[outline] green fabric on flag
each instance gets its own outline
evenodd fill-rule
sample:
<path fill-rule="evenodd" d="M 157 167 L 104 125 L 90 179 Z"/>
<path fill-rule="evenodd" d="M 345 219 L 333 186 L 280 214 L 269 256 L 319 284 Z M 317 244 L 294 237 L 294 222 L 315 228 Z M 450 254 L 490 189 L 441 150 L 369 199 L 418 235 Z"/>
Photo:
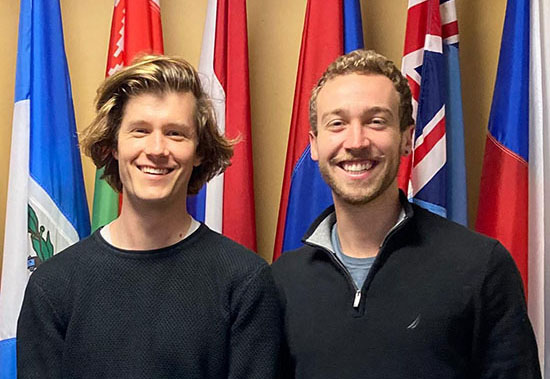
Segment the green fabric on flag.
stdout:
<path fill-rule="evenodd" d="M 104 170 L 102 169 L 96 171 L 92 219 L 92 232 L 109 223 L 118 217 L 119 194 L 113 190 L 107 182 L 101 178 Z"/>

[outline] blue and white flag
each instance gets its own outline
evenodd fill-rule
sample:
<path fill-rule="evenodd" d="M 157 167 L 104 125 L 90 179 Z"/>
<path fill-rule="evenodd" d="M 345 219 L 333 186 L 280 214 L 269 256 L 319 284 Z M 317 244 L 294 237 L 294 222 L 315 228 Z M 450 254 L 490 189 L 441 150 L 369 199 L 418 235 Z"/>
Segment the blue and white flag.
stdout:
<path fill-rule="evenodd" d="M 28 279 L 34 269 L 43 261 L 89 234 L 90 225 L 75 124 L 70 82 L 64 47 L 60 8 L 58 0 L 21 0 L 13 125 L 3 261 L 2 280 L 0 290 L 0 378 L 16 378 L 15 343 L 17 320 Z"/>

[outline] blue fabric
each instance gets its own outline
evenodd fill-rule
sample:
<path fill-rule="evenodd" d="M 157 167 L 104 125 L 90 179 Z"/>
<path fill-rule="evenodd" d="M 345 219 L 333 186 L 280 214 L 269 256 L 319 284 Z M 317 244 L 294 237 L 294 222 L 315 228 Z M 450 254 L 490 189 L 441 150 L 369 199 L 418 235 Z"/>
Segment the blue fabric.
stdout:
<path fill-rule="evenodd" d="M 12 379 L 16 378 L 16 338 L 13 338 L 0 341 L 0 379 Z"/>
<path fill-rule="evenodd" d="M 444 208 L 435 204 L 415 198 L 412 201 L 423 208 L 428 210 L 433 213 L 434 213 L 443 217 L 447 217 L 447 210 Z"/>
<path fill-rule="evenodd" d="M 329 187 L 322 178 L 317 162 L 313 161 L 310 156 L 310 145 L 308 145 L 295 167 L 291 179 L 291 189 L 289 195 L 283 245 L 283 252 L 297 248 L 302 245 L 301 240 L 310 225 L 322 211 L 332 203 L 332 194 Z"/>
<path fill-rule="evenodd" d="M 31 17 L 32 1 L 26 0 L 20 1 L 20 8 L 19 31 L 16 72 L 15 91 L 15 102 L 31 98 L 30 97 L 30 90 L 31 86 L 30 82 L 31 74 L 31 45 L 32 21 Z"/>
<path fill-rule="evenodd" d="M 466 169 L 465 164 L 464 132 L 462 104 L 461 81 L 460 73 L 458 44 L 450 45 L 444 43 L 444 57 L 446 69 L 445 75 L 446 81 L 446 128 L 447 168 L 446 195 L 447 199 L 447 217 L 451 220 L 467 226 L 468 222 L 467 203 Z"/>
<path fill-rule="evenodd" d="M 503 145 L 520 156 L 528 162 L 529 92 L 529 64 L 530 46 L 529 42 L 530 36 L 529 25 L 530 9 L 529 0 L 508 0 L 502 38 L 503 43 L 501 47 L 495 86 L 489 121 L 489 131 L 494 138 Z"/>
<path fill-rule="evenodd" d="M 206 185 L 204 185 L 196 196 L 187 196 L 187 210 L 191 215 L 195 219 L 200 222 L 205 222 L 206 198 Z"/>
<path fill-rule="evenodd" d="M 443 81 L 445 69 L 444 69 L 443 54 L 429 51 L 425 51 L 423 64 L 421 70 L 421 86 L 418 103 L 418 110 L 416 124 L 416 136 L 425 135 L 424 129 L 444 105 L 445 97 L 445 90 Z M 415 198 L 445 208 L 447 204 L 446 193 L 446 177 L 445 172 L 446 164 L 437 173 L 415 196 Z M 428 156 L 424 159 L 431 159 Z"/>
<path fill-rule="evenodd" d="M 27 93 L 30 103 L 30 175 L 46 192 L 82 238 L 90 234 L 90 223 L 82 171 L 73 107 L 70 81 L 64 48 L 63 33 L 59 4 L 59 0 L 21 0 L 21 10 L 19 44 L 22 49 L 18 55 L 17 80 L 23 80 L 16 84 L 16 99 Z"/>
<path fill-rule="evenodd" d="M 362 24 L 361 15 L 360 2 L 356 0 L 344 0 L 343 6 L 344 20 L 344 52 L 347 53 L 360 48 L 363 48 L 364 44 L 363 39 Z"/>

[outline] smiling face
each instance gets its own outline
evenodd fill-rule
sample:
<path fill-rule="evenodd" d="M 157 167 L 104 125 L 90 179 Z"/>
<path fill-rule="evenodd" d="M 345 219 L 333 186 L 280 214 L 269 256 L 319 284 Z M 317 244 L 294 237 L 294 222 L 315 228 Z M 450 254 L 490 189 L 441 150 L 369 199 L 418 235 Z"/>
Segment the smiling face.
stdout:
<path fill-rule="evenodd" d="M 201 161 L 196 153 L 198 137 L 194 117 L 196 99 L 190 92 L 182 93 L 169 92 L 165 94 L 142 94 L 130 98 L 125 105 L 119 132 L 117 149 L 112 155 L 118 160 L 119 172 L 123 188 L 123 197 L 133 203 L 138 202 L 175 204 L 186 201 L 188 184 L 193 168 L 199 165 Z"/>
<path fill-rule="evenodd" d="M 403 132 L 400 131 L 399 109 L 399 95 L 390 79 L 382 75 L 370 75 L 348 74 L 330 79 L 320 91 L 317 100 L 317 134 L 310 132 L 311 153 L 312 159 L 318 161 L 321 174 L 332 190 L 335 203 L 342 201 L 349 204 L 365 204 L 381 196 L 389 191 L 393 191 L 397 194 L 397 174 L 401 155 L 405 154 L 411 149 L 411 137 L 410 128 Z"/>

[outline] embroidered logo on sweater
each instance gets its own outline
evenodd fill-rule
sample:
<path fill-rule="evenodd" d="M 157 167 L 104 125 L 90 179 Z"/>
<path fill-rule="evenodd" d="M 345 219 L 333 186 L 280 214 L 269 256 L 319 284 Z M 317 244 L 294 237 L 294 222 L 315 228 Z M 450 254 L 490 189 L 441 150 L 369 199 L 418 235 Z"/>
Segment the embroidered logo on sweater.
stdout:
<path fill-rule="evenodd" d="M 421 320 L 421 316 L 422 315 L 418 314 L 414 321 L 406 328 L 410 330 L 411 330 L 416 328 L 419 324 Z"/>

